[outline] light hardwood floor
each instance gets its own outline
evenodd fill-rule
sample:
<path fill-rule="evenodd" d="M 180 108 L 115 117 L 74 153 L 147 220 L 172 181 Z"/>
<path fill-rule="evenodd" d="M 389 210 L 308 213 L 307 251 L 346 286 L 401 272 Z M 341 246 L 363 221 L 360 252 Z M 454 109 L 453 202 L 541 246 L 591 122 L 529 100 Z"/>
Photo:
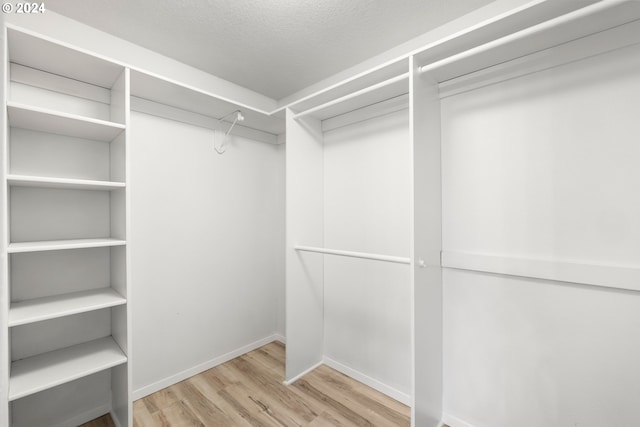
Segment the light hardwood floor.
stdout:
<path fill-rule="evenodd" d="M 285 352 L 284 344 L 274 342 L 258 349 L 134 402 L 134 427 L 189 427 L 193 426 L 214 427 L 257 427 L 308 426 L 312 427 L 337 426 L 363 426 L 398 427 L 410 425 L 410 408 L 326 366 L 321 366 L 289 386 L 283 385 Z M 113 427 L 113 422 L 106 416 L 86 424 L 80 427 Z"/>

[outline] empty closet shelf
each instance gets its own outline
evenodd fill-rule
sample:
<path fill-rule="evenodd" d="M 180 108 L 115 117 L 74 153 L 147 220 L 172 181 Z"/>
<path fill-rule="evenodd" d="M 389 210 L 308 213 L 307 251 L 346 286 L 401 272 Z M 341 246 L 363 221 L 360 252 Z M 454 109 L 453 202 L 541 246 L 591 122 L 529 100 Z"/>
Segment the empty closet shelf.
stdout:
<path fill-rule="evenodd" d="M 13 127 L 80 138 L 109 142 L 116 138 L 126 127 L 122 124 L 73 114 L 58 112 L 50 109 L 30 106 L 13 102 L 8 102 L 7 107 L 10 127 Z"/>
<path fill-rule="evenodd" d="M 91 239 L 80 239 L 66 240 L 44 241 L 10 243 L 8 246 L 8 253 L 38 252 L 40 251 L 61 250 L 87 248 L 118 246 L 125 245 L 126 241 L 118 239 L 108 238 L 95 238 Z"/>
<path fill-rule="evenodd" d="M 12 363 L 9 387 L 9 400 L 11 401 L 84 377 L 127 362 L 127 358 L 115 341 L 110 336 L 100 339 L 16 361 Z"/>
<path fill-rule="evenodd" d="M 313 252 L 325 254 L 341 256 L 358 258 L 374 260 L 395 263 L 406 264 L 410 264 L 410 258 L 385 255 L 351 251 L 339 250 L 307 246 L 295 246 L 294 249 L 298 251 Z"/>
<path fill-rule="evenodd" d="M 15 186 L 46 188 L 72 189 L 85 190 L 112 190 L 126 187 L 125 183 L 121 182 L 90 180 L 65 178 L 47 177 L 20 175 L 12 174 L 7 176 L 8 185 Z"/>
<path fill-rule="evenodd" d="M 309 115 L 322 120 L 332 117 L 389 99 L 408 93 L 408 87 L 409 73 L 404 73 L 367 87 L 300 112 L 293 116 L 294 119 Z"/>
<path fill-rule="evenodd" d="M 11 304 L 9 312 L 9 326 L 11 327 L 91 311 L 121 305 L 126 303 L 126 299 L 112 288 L 103 288 L 99 289 L 83 291 L 22 301 Z"/>

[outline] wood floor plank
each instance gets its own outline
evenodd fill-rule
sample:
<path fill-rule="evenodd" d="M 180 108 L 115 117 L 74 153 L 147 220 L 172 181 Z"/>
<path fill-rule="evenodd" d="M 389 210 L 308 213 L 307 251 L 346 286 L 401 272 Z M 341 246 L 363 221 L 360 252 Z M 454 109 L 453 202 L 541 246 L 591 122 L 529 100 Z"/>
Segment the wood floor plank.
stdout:
<path fill-rule="evenodd" d="M 208 427 L 225 427 L 233 424 L 232 420 L 211 400 L 197 389 L 192 383 L 187 380 L 179 383 L 175 385 L 176 394 L 181 400 L 202 423 Z"/>
<path fill-rule="evenodd" d="M 348 402 L 348 406 L 353 409 L 360 408 L 360 413 L 365 412 L 371 414 L 372 421 L 375 421 L 375 425 L 395 427 L 396 426 L 410 426 L 410 417 L 403 413 L 395 410 L 389 406 L 391 402 L 398 403 L 384 394 L 358 383 L 354 384 L 348 377 L 326 366 L 321 366 L 309 374 L 309 380 L 315 379 L 319 389 L 327 393 L 331 393 L 336 396 L 340 396 L 344 402 Z M 360 391 L 356 392 L 354 385 L 359 386 Z"/>
<path fill-rule="evenodd" d="M 333 413 L 337 413 L 347 419 L 356 426 L 367 427 L 374 425 L 367 419 L 347 406 L 346 406 L 340 401 L 318 389 L 317 384 L 312 383 L 304 378 L 302 378 L 292 384 L 292 387 L 296 388 L 317 401 Z"/>
<path fill-rule="evenodd" d="M 363 426 L 390 427 L 410 426 L 410 408 L 326 366 L 321 366 L 289 386 L 284 385 L 285 365 L 285 347 L 281 343 L 273 342 L 237 358 L 134 402 L 134 427 L 347 427 Z M 114 427 L 108 415 L 80 427 Z"/>
<path fill-rule="evenodd" d="M 274 412 L 286 414 L 286 419 L 279 418 L 281 422 L 287 425 L 306 425 L 318 415 L 308 407 L 307 402 L 295 395 L 289 392 L 288 388 L 283 383 L 283 374 L 276 373 L 269 369 L 259 369 L 259 363 L 251 364 L 253 360 L 248 354 L 232 361 L 229 365 L 243 375 L 244 379 L 243 383 L 254 393 L 261 398 L 261 402 L 268 408 L 272 408 Z"/>
<path fill-rule="evenodd" d="M 85 427 L 116 427 L 110 415 L 106 414 L 102 416 L 83 425 Z"/>
<path fill-rule="evenodd" d="M 338 418 L 327 412 L 323 412 L 310 423 L 309 422 L 308 427 L 349 427 L 350 424 L 345 423 Z"/>
<path fill-rule="evenodd" d="M 198 418 L 186 404 L 184 401 L 179 401 L 167 407 L 163 407 L 159 413 L 154 414 L 154 416 L 163 427 L 165 425 L 173 427 L 207 427 Z"/>
<path fill-rule="evenodd" d="M 153 415 L 149 412 L 144 400 L 141 399 L 134 402 L 133 405 L 133 427 L 153 427 Z"/>
<path fill-rule="evenodd" d="M 226 415 L 231 419 L 231 426 L 242 427 L 252 427 L 228 402 L 221 397 L 218 393 L 223 388 L 215 388 L 209 380 L 209 378 L 201 375 L 197 375 L 187 380 L 209 399 L 214 402 L 217 407 Z"/>
<path fill-rule="evenodd" d="M 270 413 L 263 411 L 262 405 L 251 397 L 251 393 L 242 385 L 239 384 L 228 387 L 218 393 L 224 399 L 252 426 L 277 427 L 283 427 L 282 423 L 272 417 Z"/>

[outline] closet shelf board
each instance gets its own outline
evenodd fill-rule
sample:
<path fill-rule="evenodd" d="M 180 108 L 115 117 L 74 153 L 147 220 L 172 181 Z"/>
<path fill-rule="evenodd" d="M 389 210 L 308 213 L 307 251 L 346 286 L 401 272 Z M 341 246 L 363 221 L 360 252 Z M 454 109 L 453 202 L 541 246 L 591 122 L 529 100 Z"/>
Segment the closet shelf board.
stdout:
<path fill-rule="evenodd" d="M 74 114 L 64 113 L 49 109 L 31 106 L 13 102 L 8 102 L 7 105 L 9 121 L 10 126 L 13 127 L 36 131 L 57 134 L 86 139 L 109 142 L 116 138 L 125 128 L 123 124 L 101 120 Z"/>
<path fill-rule="evenodd" d="M 7 178 L 9 185 L 14 186 L 45 188 L 74 189 L 83 190 L 113 190 L 125 187 L 125 182 L 119 182 L 91 180 L 65 178 L 47 177 L 9 174 Z"/>
<path fill-rule="evenodd" d="M 407 94 L 409 90 L 409 74 L 405 73 L 384 81 L 316 106 L 300 112 L 297 116 L 309 115 L 320 120 L 326 120 L 335 117 L 392 99 Z"/>
<path fill-rule="evenodd" d="M 12 363 L 9 387 L 9 400 L 11 401 L 54 387 L 98 372 L 127 362 L 127 358 L 112 337 L 107 337 L 58 350 L 23 359 Z"/>
<path fill-rule="evenodd" d="M 126 299 L 118 293 L 113 288 L 104 288 L 100 289 L 76 292 L 67 294 L 33 299 L 12 303 L 9 312 L 9 327 L 17 326 L 60 317 L 121 305 L 126 303 Z"/>
<path fill-rule="evenodd" d="M 125 245 L 126 241 L 118 239 L 108 238 L 95 238 L 91 239 L 83 239 L 63 240 L 10 243 L 8 246 L 8 253 L 13 253 L 34 252 L 56 250 L 62 250 L 88 248 L 115 246 Z"/>
<path fill-rule="evenodd" d="M 7 24 L 7 41 L 9 49 L 9 58 L 11 62 L 39 70 L 105 88 L 110 89 L 124 70 L 124 66 L 96 56 L 86 51 L 82 51 L 76 48 L 46 39 L 38 35 L 33 35 Z"/>

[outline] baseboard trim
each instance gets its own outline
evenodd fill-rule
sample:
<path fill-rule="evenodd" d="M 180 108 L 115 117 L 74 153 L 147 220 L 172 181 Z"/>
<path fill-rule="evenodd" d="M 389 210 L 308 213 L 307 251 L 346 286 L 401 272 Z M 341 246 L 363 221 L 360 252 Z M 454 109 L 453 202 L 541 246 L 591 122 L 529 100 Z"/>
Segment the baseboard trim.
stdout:
<path fill-rule="evenodd" d="M 449 425 L 447 426 L 451 427 L 475 427 L 474 425 L 452 415 L 445 413 L 443 413 L 443 420 L 442 418 L 443 424 Z"/>
<path fill-rule="evenodd" d="M 411 396 L 385 384 L 371 377 L 332 359 L 325 356 L 323 359 L 324 364 L 370 387 L 404 404 L 411 407 Z"/>
<path fill-rule="evenodd" d="M 296 381 L 309 373 L 323 364 L 322 360 L 304 371 L 303 372 L 288 380 L 282 382 L 286 385 L 290 385 Z"/>
<path fill-rule="evenodd" d="M 138 389 L 133 391 L 133 400 L 137 400 L 177 383 L 198 374 L 249 352 L 274 341 L 280 341 L 282 336 L 274 334 L 254 342 L 200 364 Z"/>
<path fill-rule="evenodd" d="M 50 427 L 62 427 L 77 426 L 85 423 L 95 419 L 104 415 L 111 412 L 112 408 L 110 403 L 106 403 L 100 406 L 99 406 L 77 415 L 64 421 Z"/>
<path fill-rule="evenodd" d="M 115 426 L 118 427 L 122 427 L 121 422 L 120 424 L 119 418 L 118 418 L 113 410 L 111 410 L 110 413 L 110 415 Z"/>
<path fill-rule="evenodd" d="M 286 338 L 284 335 L 278 334 L 274 334 L 273 337 L 274 337 L 274 341 L 277 341 L 281 343 L 286 345 Z"/>

